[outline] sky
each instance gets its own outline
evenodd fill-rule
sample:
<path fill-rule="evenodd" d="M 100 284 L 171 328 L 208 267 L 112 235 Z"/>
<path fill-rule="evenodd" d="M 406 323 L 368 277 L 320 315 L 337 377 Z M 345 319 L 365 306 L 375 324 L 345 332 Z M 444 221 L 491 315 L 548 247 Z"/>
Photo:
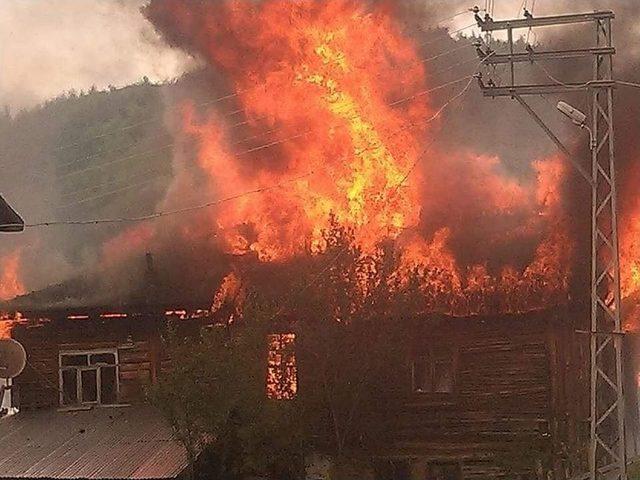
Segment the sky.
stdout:
<path fill-rule="evenodd" d="M 94 85 L 101 90 L 111 85 L 122 86 L 138 81 L 145 75 L 152 81 L 170 80 L 180 75 L 195 63 L 180 51 L 165 46 L 139 10 L 143 0 L 0 0 L 0 108 L 8 106 L 12 112 L 31 107 L 71 89 L 88 90 Z"/>
<path fill-rule="evenodd" d="M 72 89 L 77 91 L 90 89 L 94 85 L 99 89 L 122 86 L 138 81 L 144 76 L 155 82 L 174 79 L 198 64 L 181 51 L 166 47 L 139 11 L 145 0 L 0 0 L 0 108 L 8 106 L 12 112 L 31 107 Z M 495 0 L 494 18 L 511 18 L 522 15 L 522 6 L 526 4 L 537 16 L 632 5 L 636 0 L 582 0 L 578 2 L 566 0 Z M 441 23 L 452 31 L 473 23 L 471 13 L 452 16 L 477 3 L 481 8 L 486 4 L 481 0 L 423 0 L 431 11 L 439 13 L 434 20 L 447 19 Z"/>

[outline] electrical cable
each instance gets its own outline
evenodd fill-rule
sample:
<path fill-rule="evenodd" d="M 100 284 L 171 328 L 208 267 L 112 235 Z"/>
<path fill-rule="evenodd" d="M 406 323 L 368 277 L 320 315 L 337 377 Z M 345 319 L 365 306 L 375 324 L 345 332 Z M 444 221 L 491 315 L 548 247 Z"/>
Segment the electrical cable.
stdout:
<path fill-rule="evenodd" d="M 119 128 L 114 130 L 83 139 L 82 141 L 74 142 L 57 147 L 55 150 L 63 150 L 81 145 L 90 141 L 97 139 L 102 138 L 134 128 L 151 123 L 163 121 L 167 112 L 179 108 L 178 104 L 165 109 L 161 115 L 125 126 Z M 238 91 L 220 96 L 194 105 L 200 107 L 211 105 L 234 98 L 243 93 L 245 90 L 238 90 Z M 457 33 L 477 25 L 474 23 L 449 32 L 449 35 Z M 235 115 L 244 110 L 239 109 L 228 113 L 227 116 Z M 468 12 L 460 12 L 444 20 L 448 20 Z M 419 46 L 427 45 L 430 43 L 424 43 Z M 443 38 L 441 41 L 447 40 Z"/>
<path fill-rule="evenodd" d="M 473 81 L 473 75 L 472 77 L 462 90 L 457 94 L 451 98 L 444 104 L 441 107 L 431 118 L 430 121 L 440 116 L 441 113 L 453 102 L 459 98 L 463 97 L 469 89 Z M 421 161 L 425 154 L 435 142 L 433 139 L 427 146 L 424 151 L 420 154 L 416 160 L 408 170 L 403 177 L 394 190 L 397 192 L 399 188 L 403 185 L 410 175 Z"/>
<path fill-rule="evenodd" d="M 164 145 L 143 151 L 116 158 L 110 161 L 88 166 L 84 168 L 72 171 L 56 177 L 58 181 L 91 171 L 98 171 L 105 167 L 127 161 L 135 158 L 160 152 L 176 146 L 177 142 L 171 142 Z M 235 153 L 236 156 L 243 156 L 273 147 L 295 139 L 303 137 L 309 134 L 309 130 L 281 139 L 275 140 Z M 391 103 L 390 106 L 394 106 L 404 102 L 418 97 L 464 80 L 469 76 L 465 77 L 425 90 L 404 98 L 399 99 Z M 470 62 L 460 62 L 443 70 L 446 71 L 457 65 Z M 273 129 L 269 132 L 273 133 L 287 129 L 283 128 Z M 46 182 L 46 178 L 38 182 L 31 184 L 35 185 Z M 252 138 L 248 137 L 237 143 L 242 143 Z M 262 136 L 263 134 L 253 136 L 256 137 Z M 96 187 L 101 185 L 99 183 Z"/>
<path fill-rule="evenodd" d="M 168 216 L 186 213 L 214 206 L 249 195 L 260 193 L 280 187 L 284 184 L 304 178 L 313 174 L 313 171 L 306 174 L 275 185 L 259 188 L 202 204 L 164 212 L 157 212 L 152 214 L 134 217 L 105 218 L 101 219 L 80 220 L 58 221 L 45 221 L 33 223 L 26 223 L 23 228 L 31 228 L 47 226 L 64 225 L 94 225 L 101 224 L 130 223 L 156 219 Z M 448 100 L 436 113 L 426 120 L 426 123 L 433 121 L 456 99 L 465 93 L 472 82 L 472 77 L 463 90 Z M 3 227 L 14 226 L 9 224 L 4 224 Z M 484 62 L 485 58 L 480 63 Z"/>
<path fill-rule="evenodd" d="M 300 292 L 304 292 L 318 281 L 339 259 L 352 245 L 347 244 L 338 250 L 337 254 L 315 275 L 300 289 Z M 140 219 L 153 219 L 171 214 L 182 213 L 208 207 L 217 204 L 252 193 L 257 193 L 261 191 L 265 191 L 265 189 L 258 189 L 251 192 L 246 192 L 235 197 L 230 197 L 199 206 L 189 207 L 176 211 L 163 213 L 161 212 L 157 214 L 144 217 L 137 217 Z M 419 158 L 412 166 L 394 190 L 393 194 L 395 195 L 403 183 L 404 183 L 419 161 L 433 144 L 436 140 L 432 140 L 432 142 L 424 149 Z M 467 92 L 472 82 L 472 78 L 461 92 L 444 104 L 439 111 L 440 113 L 457 98 L 459 98 Z M 270 321 L 281 315 L 285 308 L 282 304 L 279 309 L 271 316 Z M 32 224 L 33 228 L 38 224 Z M 127 220 L 120 219 L 119 222 Z M 131 221 L 138 221 L 135 218 Z M 59 389 L 59 387 L 54 388 Z"/>
<path fill-rule="evenodd" d="M 90 192 L 95 190 L 99 187 L 111 185 L 117 185 L 122 183 L 123 179 L 121 178 L 115 178 L 108 181 L 98 184 L 93 184 L 74 190 L 66 192 L 61 193 L 60 196 L 62 198 L 67 198 L 72 197 L 80 193 Z M 157 173 L 160 171 L 157 167 L 153 169 L 148 169 L 143 172 L 144 175 L 147 175 Z M 137 174 L 134 178 L 139 177 L 143 175 Z M 129 180 L 132 178 L 128 178 L 125 180 Z"/>
<path fill-rule="evenodd" d="M 293 178 L 274 185 L 258 188 L 240 193 L 227 197 L 221 199 L 217 199 L 206 203 L 163 212 L 162 211 L 147 215 L 132 217 L 124 217 L 81 220 L 59 221 L 45 221 L 25 224 L 24 228 L 31 228 L 47 226 L 66 225 L 92 225 L 122 223 L 133 223 L 142 221 L 153 220 L 164 217 L 186 213 L 212 207 L 240 198 L 250 195 L 264 192 L 282 187 L 287 184 L 294 182 L 312 175 L 313 171 Z M 13 225 L 11 224 L 2 224 L 3 227 Z"/>
<path fill-rule="evenodd" d="M 477 27 L 477 23 L 473 23 L 468 25 L 457 29 L 452 31 L 447 31 L 448 36 L 440 38 L 438 40 L 423 42 L 416 45 L 421 48 L 427 46 L 431 46 L 436 45 L 448 40 L 452 40 L 451 35 L 461 32 L 469 28 L 473 27 Z"/>
<path fill-rule="evenodd" d="M 134 128 L 139 126 L 164 120 L 167 111 L 169 111 L 180 108 L 178 104 L 165 109 L 162 114 L 156 117 L 122 127 L 108 132 L 84 139 L 81 141 L 68 144 L 56 148 L 55 151 L 64 150 L 76 146 L 78 146 L 93 140 L 106 137 L 114 134 Z M 200 107 L 210 105 L 233 98 L 244 92 L 242 90 L 238 90 L 237 92 L 221 96 L 195 105 L 196 107 Z"/>
<path fill-rule="evenodd" d="M 64 179 L 78 174 L 97 169 L 103 166 L 111 165 L 123 161 L 153 153 L 153 150 L 149 149 L 142 152 L 138 152 L 97 165 L 90 165 L 82 169 L 72 171 L 57 177 L 57 179 Z M 428 62 L 447 55 L 471 45 L 471 43 L 459 46 L 426 59 L 420 60 L 421 63 Z M 102 155 L 106 155 L 110 151 L 101 152 L 67 162 L 61 165 L 62 168 L 94 158 Z M 253 148 L 246 152 L 239 152 L 240 155 L 257 151 L 279 144 L 278 142 L 271 142 L 266 146 L 258 146 Z M 257 119 L 247 120 L 232 125 L 228 128 L 233 128 L 247 124 L 253 121 L 258 121 L 268 117 L 262 117 Z M 197 104 L 200 106 L 210 104 L 220 100 L 230 98 L 229 94 L 214 100 Z M 175 146 L 175 142 L 171 142 L 160 147 L 156 147 L 158 152 Z M 122 127 L 121 131 L 142 124 L 138 123 L 133 125 Z M 87 141 L 105 136 L 105 134 L 88 138 Z M 249 137 L 237 143 L 242 143 L 251 139 L 253 137 Z M 169 110 L 177 108 L 177 106 L 169 107 Z M 231 113 L 237 113 L 240 111 L 237 110 Z M 294 136 L 297 138 L 303 134 Z M 38 183 L 44 183 L 44 179 Z M 274 133 L 273 128 L 270 132 Z M 262 137 L 262 134 L 257 135 Z M 229 116 L 231 114 L 222 117 Z"/>
<path fill-rule="evenodd" d="M 472 75 L 468 75 L 458 79 L 447 82 L 444 84 L 424 90 L 410 96 L 392 102 L 389 106 L 394 106 L 427 94 L 432 92 L 474 77 Z M 307 131 L 293 135 L 283 139 L 277 140 L 267 143 L 258 146 L 238 153 L 235 155 L 240 156 L 252 153 L 269 148 L 273 146 L 287 142 L 294 139 L 303 137 L 312 132 L 308 129 Z M 406 126 L 399 129 L 391 134 L 393 136 L 400 132 L 414 127 L 425 122 L 419 122 L 419 123 Z M 469 63 L 476 60 L 474 57 L 472 60 L 461 62 L 452 66 Z M 489 56 L 479 62 L 478 66 L 485 61 Z M 439 114 L 440 110 L 433 118 L 434 120 Z M 97 184 L 94 188 L 101 186 L 103 184 Z M 334 128 L 341 128 L 340 124 Z M 432 120 L 428 120 L 427 123 L 431 121 Z M 119 161 L 118 159 L 113 162 Z M 84 171 L 91 169 L 89 168 Z"/>
<path fill-rule="evenodd" d="M 345 244 L 329 262 L 301 288 L 300 292 L 303 292 L 316 283 L 339 259 L 351 246 L 350 244 Z M 406 173 L 388 198 L 396 195 L 398 191 L 427 152 L 435 142 L 434 138 L 418 156 L 418 158 Z M 439 114 L 456 99 L 464 95 L 468 90 L 472 82 L 473 77 L 462 90 L 443 105 L 439 111 Z M 281 306 L 270 318 L 269 321 L 273 320 L 285 310 L 285 306 Z"/>
<path fill-rule="evenodd" d="M 57 209 L 64 209 L 68 208 L 72 206 L 80 205 L 88 202 L 100 199 L 122 192 L 138 187 L 142 187 L 153 183 L 163 178 L 166 178 L 172 176 L 169 174 L 163 174 L 150 177 L 140 182 L 134 183 L 132 184 L 130 183 L 120 188 L 99 194 L 92 197 L 86 197 L 77 201 L 54 207 Z"/>
<path fill-rule="evenodd" d="M 455 47 L 451 49 L 430 57 L 421 60 L 422 63 L 426 63 L 442 57 L 454 52 L 466 48 L 475 46 L 471 43 L 468 43 L 463 45 Z"/>
<path fill-rule="evenodd" d="M 594 82 L 593 80 L 580 84 L 573 85 L 565 83 L 561 81 L 555 77 L 539 62 L 534 60 L 533 63 L 536 67 L 543 71 L 548 78 L 556 84 L 568 88 L 573 89 L 580 90 L 593 84 Z"/>
<path fill-rule="evenodd" d="M 638 83 L 627 81 L 622 81 L 618 80 L 614 82 L 617 84 L 638 88 L 640 88 L 640 83 Z"/>
<path fill-rule="evenodd" d="M 264 144 L 244 151 L 235 155 L 240 156 L 245 155 L 269 148 L 275 145 L 287 142 L 299 138 L 303 137 L 311 133 L 311 129 L 307 131 L 293 135 L 289 137 Z M 468 75 L 466 76 L 446 83 L 417 93 L 409 97 L 404 98 L 391 103 L 390 106 L 394 106 L 419 97 L 435 91 L 471 78 L 474 76 Z M 411 127 L 404 127 L 390 134 L 393 136 L 398 133 L 414 126 L 412 123 Z M 81 202 L 76 202 L 57 208 L 65 208 L 79 203 Z M 441 108 L 433 118 L 436 119 L 442 109 Z M 89 188 L 96 188 L 105 184 L 99 184 Z M 336 126 L 335 128 L 340 128 L 340 126 Z M 421 124 L 424 122 L 420 122 L 417 124 Z M 87 189 L 83 189 L 85 192 Z M 97 198 L 91 198 L 92 200 Z"/>

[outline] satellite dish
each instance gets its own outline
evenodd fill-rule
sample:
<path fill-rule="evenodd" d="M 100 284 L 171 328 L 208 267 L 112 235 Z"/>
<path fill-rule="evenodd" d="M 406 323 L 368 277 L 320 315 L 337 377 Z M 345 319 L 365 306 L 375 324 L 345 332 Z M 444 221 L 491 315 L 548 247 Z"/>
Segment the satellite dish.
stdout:
<path fill-rule="evenodd" d="M 0 378 L 13 378 L 19 375 L 25 367 L 26 363 L 26 352 L 23 346 L 18 342 L 12 339 L 0 339 Z"/>

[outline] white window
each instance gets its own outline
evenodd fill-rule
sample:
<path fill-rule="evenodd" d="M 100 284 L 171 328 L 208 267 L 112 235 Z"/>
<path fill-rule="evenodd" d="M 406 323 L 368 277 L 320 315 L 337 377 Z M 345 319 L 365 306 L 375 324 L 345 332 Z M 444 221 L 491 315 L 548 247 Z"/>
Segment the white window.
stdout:
<path fill-rule="evenodd" d="M 117 350 L 94 350 L 92 351 L 76 351 L 60 352 L 59 359 L 60 404 L 66 406 L 100 404 L 117 404 L 119 386 L 118 381 Z"/>

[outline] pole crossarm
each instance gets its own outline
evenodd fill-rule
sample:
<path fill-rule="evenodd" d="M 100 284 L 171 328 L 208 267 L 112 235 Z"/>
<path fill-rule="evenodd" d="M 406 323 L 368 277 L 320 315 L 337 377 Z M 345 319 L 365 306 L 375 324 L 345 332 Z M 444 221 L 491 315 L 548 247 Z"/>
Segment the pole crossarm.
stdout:
<path fill-rule="evenodd" d="M 614 12 L 606 10 L 588 13 L 563 15 L 517 19 L 500 21 L 490 21 L 478 22 L 482 31 L 488 32 L 500 30 L 526 28 L 546 26 L 584 23 L 594 21 L 611 19 L 615 18 Z"/>
<path fill-rule="evenodd" d="M 525 62 L 530 62 L 536 60 L 565 59 L 585 57 L 596 55 L 604 55 L 615 54 L 615 48 L 611 47 L 600 47 L 596 48 L 589 48 L 568 50 L 564 50 L 519 52 L 512 54 L 496 54 L 486 57 L 484 64 L 502 64 L 514 62 L 518 63 Z"/>
<path fill-rule="evenodd" d="M 615 87 L 615 81 L 611 80 L 594 80 L 583 83 L 544 84 L 519 85 L 492 87 L 486 86 L 482 88 L 482 92 L 485 97 L 512 97 L 526 95 L 536 95 L 566 93 L 573 93 L 577 91 L 583 91 L 591 89 L 610 88 Z"/>

